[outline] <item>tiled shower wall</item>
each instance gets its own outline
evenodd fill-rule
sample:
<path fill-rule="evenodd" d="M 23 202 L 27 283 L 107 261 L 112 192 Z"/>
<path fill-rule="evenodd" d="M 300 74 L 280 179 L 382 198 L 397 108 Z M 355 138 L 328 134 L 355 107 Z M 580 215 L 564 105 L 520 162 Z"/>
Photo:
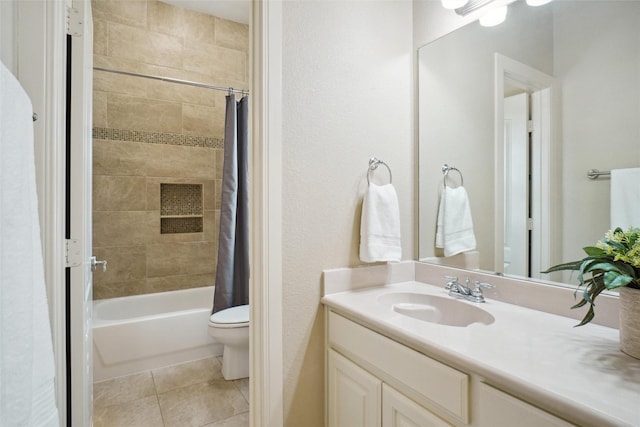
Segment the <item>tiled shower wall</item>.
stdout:
<path fill-rule="evenodd" d="M 222 172 L 225 92 L 96 71 L 94 77 L 93 247 L 96 258 L 108 260 L 108 271 L 94 273 L 94 298 L 98 299 L 210 285 L 214 283 L 219 219 L 221 176 Z M 151 0 L 93 0 L 94 36 L 94 65 L 104 67 L 202 82 L 227 87 L 248 88 L 248 26 Z M 160 234 L 160 187 L 161 183 L 202 185 L 203 221 L 202 232 Z"/>

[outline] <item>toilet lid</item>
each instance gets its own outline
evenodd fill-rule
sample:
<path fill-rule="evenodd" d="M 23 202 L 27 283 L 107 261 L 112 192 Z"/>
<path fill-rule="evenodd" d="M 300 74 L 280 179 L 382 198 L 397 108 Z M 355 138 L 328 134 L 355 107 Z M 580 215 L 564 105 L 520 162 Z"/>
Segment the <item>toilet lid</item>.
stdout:
<path fill-rule="evenodd" d="M 217 312 L 211 315 L 209 324 L 210 323 L 220 327 L 239 327 L 248 326 L 249 322 L 249 305 L 241 305 L 239 306 L 231 307 Z"/>

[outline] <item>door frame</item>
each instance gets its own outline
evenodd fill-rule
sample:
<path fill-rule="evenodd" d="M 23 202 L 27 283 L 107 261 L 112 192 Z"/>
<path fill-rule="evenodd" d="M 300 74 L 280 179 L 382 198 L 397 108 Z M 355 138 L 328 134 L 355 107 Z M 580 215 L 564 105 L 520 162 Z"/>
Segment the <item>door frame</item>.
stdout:
<path fill-rule="evenodd" d="M 282 178 L 281 173 L 282 79 L 282 1 L 254 0 L 252 4 L 251 30 L 252 140 L 251 172 L 253 177 L 251 192 L 252 214 L 251 221 L 253 243 L 251 255 L 252 270 L 250 347 L 252 356 L 250 384 L 251 406 L 251 426 L 283 426 L 282 309 Z M 43 192 L 39 195 L 40 205 L 47 214 L 42 216 L 43 246 L 46 278 L 51 312 L 57 378 L 66 378 L 65 280 L 64 231 L 65 203 L 65 109 L 66 7 L 69 2 L 43 1 L 37 3 L 38 10 L 46 16 L 46 23 L 37 50 L 32 51 L 34 57 L 45 59 L 45 103 L 40 117 L 46 143 L 35 147 L 43 161 L 36 166 L 43 183 Z M 65 381 L 57 380 L 57 396 L 61 425 L 67 425 L 67 389 Z M 32 2 L 17 2 L 19 7 Z"/>
<path fill-rule="evenodd" d="M 539 178 L 539 200 L 547 200 L 547 204 L 537 203 L 540 207 L 534 228 L 535 237 L 541 244 L 535 246 L 536 256 L 542 266 L 549 266 L 561 249 L 551 243 L 552 237 L 558 230 L 558 210 L 559 190 L 551 185 L 559 175 L 558 162 L 559 138 L 557 138 L 557 124 L 553 119 L 553 115 L 559 112 L 554 78 L 531 67 L 500 54 L 496 53 L 494 57 L 494 184 L 494 233 L 495 237 L 494 252 L 494 270 L 501 273 L 504 268 L 504 147 L 504 83 L 506 79 L 531 92 L 540 92 L 538 108 L 543 112 L 534 127 L 540 128 L 540 145 L 534 148 L 536 157 L 539 161 L 532 163 L 532 171 L 537 171 Z M 538 201 L 538 195 L 531 196 Z"/>
<path fill-rule="evenodd" d="M 283 411 L 282 298 L 282 76 L 282 0 L 254 0 L 252 6 L 251 27 L 251 129 L 252 133 L 251 194 L 251 226 L 252 230 L 250 304 L 251 315 L 250 342 L 251 359 L 250 378 L 250 425 L 254 427 L 265 425 L 277 427 L 284 424 Z"/>

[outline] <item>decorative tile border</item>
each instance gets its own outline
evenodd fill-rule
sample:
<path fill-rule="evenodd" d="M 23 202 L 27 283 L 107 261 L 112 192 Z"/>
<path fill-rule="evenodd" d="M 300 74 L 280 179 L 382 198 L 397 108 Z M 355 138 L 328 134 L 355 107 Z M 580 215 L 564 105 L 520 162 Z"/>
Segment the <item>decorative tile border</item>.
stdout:
<path fill-rule="evenodd" d="M 162 144 L 224 149 L 224 139 L 219 138 L 191 135 L 187 135 L 157 132 L 95 127 L 94 126 L 92 134 L 93 138 L 107 140 L 124 141 L 139 142 L 157 144 Z"/>

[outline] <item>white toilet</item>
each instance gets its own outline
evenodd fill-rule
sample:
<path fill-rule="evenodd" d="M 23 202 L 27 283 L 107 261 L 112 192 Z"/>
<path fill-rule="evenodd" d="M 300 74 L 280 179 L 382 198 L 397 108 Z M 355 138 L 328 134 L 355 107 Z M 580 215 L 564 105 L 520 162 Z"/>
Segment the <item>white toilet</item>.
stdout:
<path fill-rule="evenodd" d="M 211 315 L 209 322 L 208 333 L 220 343 L 224 345 L 222 368 L 222 373 L 225 380 L 232 380 L 241 378 L 245 378 L 249 376 L 249 305 L 240 305 L 219 311 Z"/>

